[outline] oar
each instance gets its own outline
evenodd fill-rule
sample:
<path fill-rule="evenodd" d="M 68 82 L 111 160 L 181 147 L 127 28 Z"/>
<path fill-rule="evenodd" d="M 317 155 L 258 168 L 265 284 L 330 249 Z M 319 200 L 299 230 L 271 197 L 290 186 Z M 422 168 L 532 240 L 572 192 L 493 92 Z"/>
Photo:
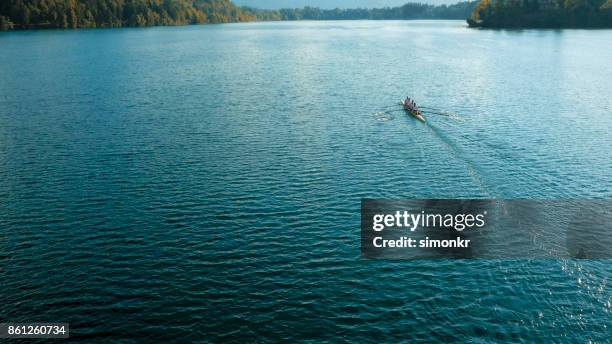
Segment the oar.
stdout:
<path fill-rule="evenodd" d="M 432 111 L 425 111 L 423 112 L 429 115 L 430 114 L 440 115 L 448 118 L 449 119 L 460 121 L 464 121 L 464 119 L 458 115 L 453 113 L 436 112 Z"/>
<path fill-rule="evenodd" d="M 428 110 L 424 110 L 421 112 L 428 113 L 442 115 L 449 115 L 449 114 L 441 112 Z"/>
<path fill-rule="evenodd" d="M 437 114 L 457 116 L 456 114 L 444 111 L 444 110 L 439 109 L 426 106 L 419 106 L 419 108 L 425 109 L 425 111 Z"/>
<path fill-rule="evenodd" d="M 419 106 L 420 108 L 433 110 L 438 111 L 442 111 L 439 109 L 426 106 Z"/>

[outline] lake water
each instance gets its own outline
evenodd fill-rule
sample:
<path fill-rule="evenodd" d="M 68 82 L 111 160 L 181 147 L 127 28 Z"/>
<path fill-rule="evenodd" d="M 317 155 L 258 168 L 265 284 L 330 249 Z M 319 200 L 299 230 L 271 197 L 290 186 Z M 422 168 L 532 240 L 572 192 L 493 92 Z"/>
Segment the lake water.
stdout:
<path fill-rule="evenodd" d="M 349 21 L 258 23 L 161 28 L 17 32 L 0 34 L 0 322 L 70 321 L 72 337 L 88 342 L 105 339 L 191 341 L 250 340 L 262 335 L 272 340 L 400 341 L 404 340 L 498 342 L 604 342 L 609 339 L 612 304 L 610 261 L 502 260 L 377 261 L 359 259 L 360 198 L 610 198 L 612 194 L 612 48 L 612 30 L 547 30 L 493 31 L 468 29 L 463 21 Z M 410 94 L 419 104 L 454 113 L 450 116 L 429 114 L 425 125 L 399 111 L 398 100 Z"/>

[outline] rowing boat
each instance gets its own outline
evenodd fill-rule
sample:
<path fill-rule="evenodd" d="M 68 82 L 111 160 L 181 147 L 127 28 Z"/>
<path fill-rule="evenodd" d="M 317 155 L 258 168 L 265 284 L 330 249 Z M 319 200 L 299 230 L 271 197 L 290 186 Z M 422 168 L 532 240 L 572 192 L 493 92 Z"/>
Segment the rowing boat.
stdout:
<path fill-rule="evenodd" d="M 419 110 L 414 109 L 411 107 L 409 105 L 405 100 L 402 100 L 401 103 L 402 107 L 403 105 L 404 110 L 411 114 L 411 115 L 417 119 L 422 122 L 426 122 L 425 118 L 424 118 Z"/>
<path fill-rule="evenodd" d="M 421 113 L 421 111 L 414 109 L 404 100 L 403 100 L 399 103 L 401 103 L 403 108 L 410 114 L 415 118 L 424 123 L 425 123 L 425 118 Z"/>

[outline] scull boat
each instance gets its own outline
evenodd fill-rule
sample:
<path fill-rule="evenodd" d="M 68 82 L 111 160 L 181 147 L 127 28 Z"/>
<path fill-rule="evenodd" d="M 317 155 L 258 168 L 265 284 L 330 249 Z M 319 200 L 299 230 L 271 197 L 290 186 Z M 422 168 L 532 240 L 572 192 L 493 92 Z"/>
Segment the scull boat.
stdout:
<path fill-rule="evenodd" d="M 418 109 L 414 108 L 408 103 L 404 100 L 403 101 L 402 99 L 401 104 L 405 111 L 406 111 L 411 114 L 411 115 L 417 119 L 422 122 L 426 122 L 426 120 Z"/>

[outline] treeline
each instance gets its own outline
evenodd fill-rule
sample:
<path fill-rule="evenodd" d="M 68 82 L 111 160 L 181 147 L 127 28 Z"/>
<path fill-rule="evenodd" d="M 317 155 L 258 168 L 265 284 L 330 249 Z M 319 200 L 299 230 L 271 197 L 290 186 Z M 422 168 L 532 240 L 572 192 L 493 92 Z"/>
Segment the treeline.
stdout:
<path fill-rule="evenodd" d="M 305 7 L 301 9 L 262 10 L 246 7 L 242 8 L 244 12 L 252 15 L 261 20 L 359 20 L 363 19 L 376 20 L 431 19 L 465 19 L 469 17 L 476 5 L 478 1 L 466 1 L 451 5 L 445 5 L 437 6 L 419 3 L 408 3 L 399 7 L 394 7 L 367 9 L 363 8 L 353 9 L 324 9 L 309 7 Z"/>
<path fill-rule="evenodd" d="M 232 22 L 257 20 L 254 16 L 245 13 L 228 0 L 0 0 L 0 29 L 59 28 L 80 28 L 171 25 L 177 25 Z"/>
<path fill-rule="evenodd" d="M 549 28 L 565 28 L 612 27 L 612 0 L 481 0 L 476 7 L 468 20 L 468 24 L 473 27 L 509 28 L 516 27 Z"/>
<path fill-rule="evenodd" d="M 235 6 L 230 0 L 0 0 L 0 30 L 42 28 L 65 28 L 130 27 L 168 25 L 177 25 L 253 21 L 298 20 L 309 20 L 398 19 L 466 19 L 472 12 L 478 2 L 474 1 L 461 2 L 453 5 L 436 6 L 418 3 L 409 3 L 399 7 L 371 9 L 338 9 L 328 10 L 310 7 L 299 9 L 266 10 Z"/>

